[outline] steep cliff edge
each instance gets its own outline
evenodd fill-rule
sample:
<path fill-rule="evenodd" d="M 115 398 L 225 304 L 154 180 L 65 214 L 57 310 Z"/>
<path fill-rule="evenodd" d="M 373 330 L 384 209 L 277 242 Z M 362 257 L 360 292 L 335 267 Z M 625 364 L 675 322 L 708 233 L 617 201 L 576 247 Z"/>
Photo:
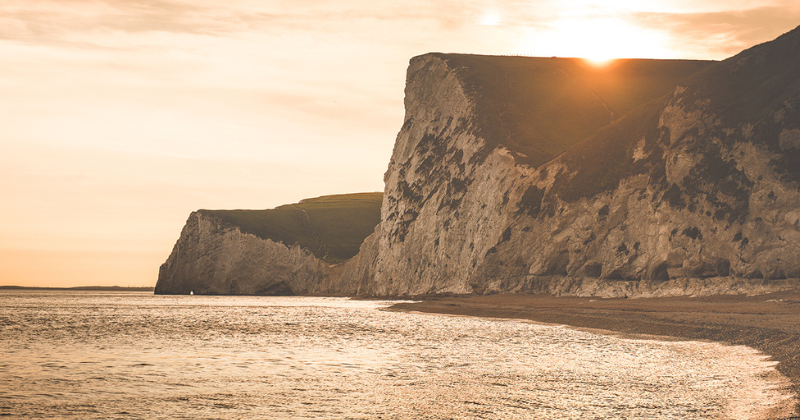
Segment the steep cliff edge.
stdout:
<path fill-rule="evenodd" d="M 432 293 L 548 292 L 555 294 L 630 296 L 765 292 L 798 286 L 800 274 L 800 95 L 800 31 L 796 30 L 772 42 L 760 45 L 720 63 L 660 60 L 625 60 L 612 69 L 599 70 L 577 65 L 574 60 L 429 54 L 411 59 L 406 88 L 406 116 L 387 172 L 381 223 L 346 269 L 343 281 L 366 295 L 399 296 Z M 616 83 L 628 77 L 637 83 Z"/>
<path fill-rule="evenodd" d="M 363 250 L 349 265 L 343 281 L 356 285 L 361 294 L 387 296 L 438 293 L 472 293 L 469 280 L 507 234 L 508 226 L 517 214 L 514 202 L 519 201 L 535 167 L 548 161 L 611 122 L 632 108 L 669 92 L 678 81 L 713 63 L 700 61 L 642 60 L 622 60 L 609 68 L 592 67 L 577 59 L 505 57 L 441 54 L 429 54 L 411 59 L 405 94 L 406 115 L 386 175 L 381 224 L 370 242 L 374 247 Z M 619 83 L 626 75 L 632 83 Z"/>
<path fill-rule="evenodd" d="M 343 268 L 340 263 L 355 255 L 364 238 L 372 232 L 380 219 L 381 193 L 363 193 L 320 197 L 268 210 L 199 210 L 191 214 L 170 256 L 160 269 L 155 294 L 189 294 L 293 295 L 300 294 L 351 294 L 355 293 L 339 283 Z"/>

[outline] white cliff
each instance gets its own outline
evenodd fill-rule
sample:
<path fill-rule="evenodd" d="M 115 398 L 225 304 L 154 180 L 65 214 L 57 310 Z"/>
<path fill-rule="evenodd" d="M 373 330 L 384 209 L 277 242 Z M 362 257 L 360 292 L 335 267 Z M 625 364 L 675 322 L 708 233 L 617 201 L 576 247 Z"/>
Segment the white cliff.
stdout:
<path fill-rule="evenodd" d="M 381 223 L 369 243 L 372 247 L 348 264 L 359 266 L 358 276 L 344 275 L 344 283 L 358 283 L 360 294 L 398 296 L 438 293 L 544 293 L 587 296 L 630 297 L 732 293 L 765 293 L 799 286 L 800 268 L 800 152 L 796 136 L 800 122 L 800 64 L 784 57 L 800 57 L 797 30 L 771 43 L 759 46 L 706 69 L 673 88 L 670 94 L 639 108 L 603 128 L 599 123 L 594 135 L 577 145 L 566 144 L 564 153 L 538 166 L 530 162 L 519 143 L 485 127 L 490 116 L 480 114 L 487 98 L 470 85 L 469 70 L 454 64 L 470 61 L 433 53 L 411 60 L 406 89 L 406 116 L 387 172 Z M 583 103 L 592 101 L 578 96 L 565 99 Z M 598 95 L 597 104 L 607 103 Z"/>

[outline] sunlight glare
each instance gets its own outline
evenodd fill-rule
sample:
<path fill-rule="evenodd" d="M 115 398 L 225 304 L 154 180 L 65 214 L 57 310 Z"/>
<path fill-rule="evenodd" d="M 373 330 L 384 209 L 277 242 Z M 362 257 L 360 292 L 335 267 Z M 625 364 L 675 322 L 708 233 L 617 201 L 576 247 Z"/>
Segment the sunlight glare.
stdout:
<path fill-rule="evenodd" d="M 497 13 L 491 12 L 487 12 L 489 13 L 484 14 L 482 18 L 481 17 L 480 25 L 489 26 L 496 26 L 500 24 L 500 17 Z"/>
<path fill-rule="evenodd" d="M 588 56 L 583 57 L 588 64 L 594 67 L 603 67 L 611 63 L 616 58 L 610 57 L 600 56 L 594 57 Z"/>
<path fill-rule="evenodd" d="M 537 56 L 581 57 L 596 65 L 604 65 L 616 58 L 670 58 L 675 54 L 668 47 L 666 35 L 655 31 L 633 25 L 617 18 L 598 18 L 590 19 L 577 17 L 558 20 L 546 30 L 529 33 L 518 47 L 527 54 Z"/>

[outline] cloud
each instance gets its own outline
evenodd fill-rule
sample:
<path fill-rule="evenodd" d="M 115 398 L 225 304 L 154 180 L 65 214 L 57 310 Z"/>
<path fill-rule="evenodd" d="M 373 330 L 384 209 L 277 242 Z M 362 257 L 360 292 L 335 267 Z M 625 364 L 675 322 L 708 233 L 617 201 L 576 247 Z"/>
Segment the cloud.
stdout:
<path fill-rule="evenodd" d="M 235 17 L 225 13 L 223 9 L 176 1 L 142 0 L 133 1 L 117 0 L 96 1 L 86 0 L 39 0 L 35 1 L 19 0 L 6 0 L 0 6 L 0 15 L 5 23 L 0 30 L 0 38 L 10 40 L 33 43 L 51 43 L 68 42 L 77 34 L 99 34 L 111 32 L 121 32 L 133 34 L 145 32 L 157 32 L 216 35 L 242 29 L 242 25 Z"/>
<path fill-rule="evenodd" d="M 733 10 L 709 13 L 678 14 L 660 13 L 641 13 L 634 16 L 635 19 L 652 28 L 668 33 L 673 44 L 680 45 L 691 55 L 685 58 L 707 58 L 724 59 L 756 44 L 771 40 L 795 28 L 800 22 L 800 5 L 792 6 L 773 6 L 742 10 Z"/>
<path fill-rule="evenodd" d="M 340 1 L 290 2 L 272 2 L 230 1 L 225 3 L 206 1 L 185 2 L 162 0 L 111 0 L 101 1 L 79 0 L 42 0 L 34 2 L 27 0 L 6 0 L 0 7 L 3 25 L 0 34 L 1 38 L 26 41 L 52 41 L 77 32 L 119 31 L 129 33 L 152 32 L 221 35 L 252 31 L 273 33 L 285 30 L 328 31 L 332 28 L 349 29 L 357 28 L 358 21 L 376 20 L 383 21 L 434 20 L 439 27 L 459 27 L 460 17 L 473 8 L 468 4 L 446 1 L 433 3 L 403 4 L 387 1 L 352 1 L 346 4 Z"/>

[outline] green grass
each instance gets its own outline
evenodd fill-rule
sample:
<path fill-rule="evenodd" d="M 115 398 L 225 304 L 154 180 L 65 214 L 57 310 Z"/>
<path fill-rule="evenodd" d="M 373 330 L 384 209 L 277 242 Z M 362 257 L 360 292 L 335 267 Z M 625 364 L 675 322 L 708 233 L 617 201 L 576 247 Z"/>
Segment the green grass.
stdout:
<path fill-rule="evenodd" d="M 199 210 L 204 214 L 213 216 L 226 224 L 239 227 L 243 232 L 250 233 L 264 239 L 268 239 L 288 245 L 298 245 L 309 250 L 317 257 L 329 263 L 337 263 L 342 262 L 356 255 L 362 242 L 374 229 L 380 221 L 380 211 L 383 193 L 357 193 L 350 194 L 325 196 L 303 200 L 299 203 L 286 205 L 266 210 Z"/>
<path fill-rule="evenodd" d="M 669 93 L 683 79 L 713 63 L 708 61 L 672 60 L 617 60 L 604 67 L 593 66 L 581 59 L 561 58 L 506 57 L 456 54 L 437 54 L 456 70 L 476 106 L 478 133 L 490 142 L 485 153 L 499 146 L 505 146 L 515 154 L 518 162 L 534 166 L 543 164 L 635 108 Z"/>
<path fill-rule="evenodd" d="M 659 118 L 670 97 L 663 97 L 633 110 L 565 153 L 562 161 L 574 170 L 558 177 L 551 189 L 564 201 L 571 202 L 616 188 L 621 180 L 640 174 L 649 174 L 651 186 L 659 186 L 664 194 L 652 196 L 674 206 L 691 208 L 691 201 L 706 200 L 717 209 L 713 217 L 739 223 L 749 212 L 749 192 L 756 180 L 748 179 L 738 166 L 737 157 L 723 154 L 720 144 L 730 148 L 735 142 L 751 142 L 774 152 L 770 165 L 784 177 L 783 181 L 793 180 L 800 183 L 800 150 L 779 150 L 778 138 L 783 129 L 799 127 L 800 109 L 791 102 L 800 96 L 800 27 L 772 41 L 754 47 L 721 62 L 708 66 L 679 82 L 688 89 L 680 97 L 687 112 L 700 111 L 706 116 L 713 116 L 714 123 L 706 126 L 702 135 L 689 136 L 674 145 L 702 158 L 701 163 L 678 185 L 668 185 L 661 145 L 668 145 L 667 136 L 659 126 Z M 635 160 L 631 153 L 641 139 L 645 139 L 647 158 Z M 739 128 L 746 124 L 750 124 L 752 137 L 746 139 Z M 720 203 L 715 193 L 708 195 L 706 191 L 720 191 L 728 199 Z M 775 118 L 779 110 L 784 113 L 782 120 Z"/>
<path fill-rule="evenodd" d="M 566 152 L 562 158 L 562 162 L 575 169 L 568 176 L 558 176 L 552 189 L 556 191 L 561 199 L 568 202 L 573 202 L 585 197 L 590 197 L 598 193 L 611 190 L 617 186 L 620 180 L 632 175 L 648 171 L 663 159 L 659 149 L 654 147 L 659 115 L 666 101 L 662 98 L 632 111 L 619 120 L 601 129 L 594 135 Z M 643 137 L 649 139 L 646 158 L 635 162 L 630 152 Z"/>
<path fill-rule="evenodd" d="M 555 59 L 555 64 L 580 79 L 605 102 L 609 105 L 618 118 L 644 104 L 669 93 L 683 80 L 697 72 L 717 63 L 713 61 L 687 60 L 622 59 L 613 61 L 602 67 L 593 66 L 582 59 Z"/>

